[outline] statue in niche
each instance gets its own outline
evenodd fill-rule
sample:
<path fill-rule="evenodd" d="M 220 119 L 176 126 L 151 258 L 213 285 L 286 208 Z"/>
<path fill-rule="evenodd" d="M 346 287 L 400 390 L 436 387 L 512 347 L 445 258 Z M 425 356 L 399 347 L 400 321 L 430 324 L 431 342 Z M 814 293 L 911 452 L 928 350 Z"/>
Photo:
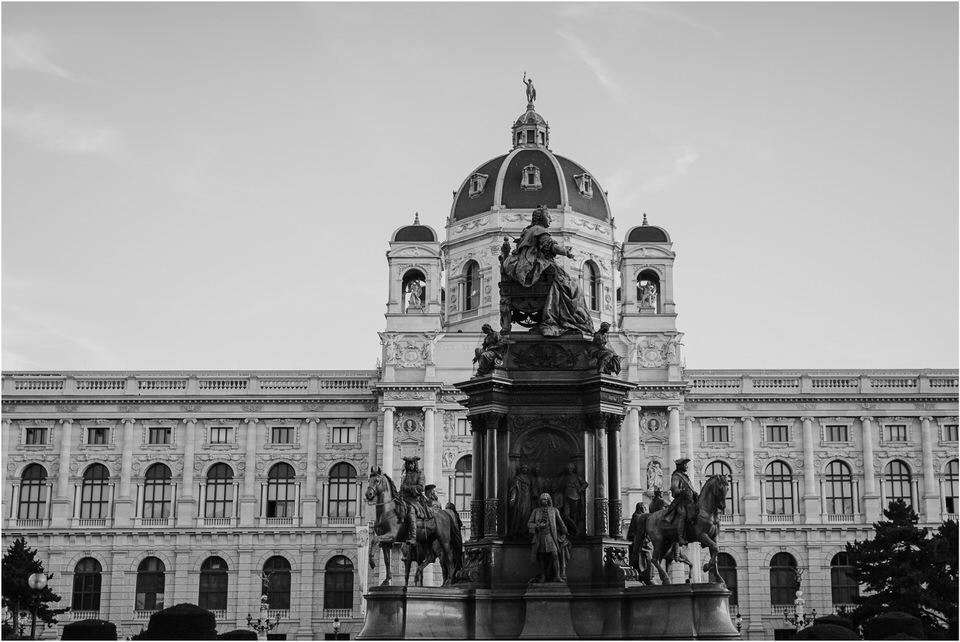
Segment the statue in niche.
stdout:
<path fill-rule="evenodd" d="M 662 488 L 662 464 L 657 460 L 651 460 L 647 466 L 647 490 L 658 490 Z M 653 512 L 652 507 L 650 512 Z"/>
<path fill-rule="evenodd" d="M 598 373 L 603 374 L 619 374 L 621 371 L 621 359 L 615 352 L 608 347 L 608 332 L 611 325 L 607 322 L 602 322 L 599 329 L 594 333 L 591 346 L 587 352 L 589 358 L 596 360 Z"/>
<path fill-rule="evenodd" d="M 501 271 L 504 280 L 513 281 L 528 289 L 541 281 L 549 286 L 543 306 L 540 321 L 535 329 L 543 336 L 559 336 L 568 332 L 594 334 L 593 323 L 577 280 L 570 277 L 554 259 L 561 255 L 573 258 L 573 249 L 555 242 L 547 231 L 551 221 L 548 209 L 541 204 L 533 212 L 531 222 L 522 232 L 513 251 L 502 260 Z"/>
<path fill-rule="evenodd" d="M 500 333 L 496 331 L 488 324 L 483 324 L 482 331 L 485 335 L 481 346 L 475 349 L 475 356 L 472 362 L 477 364 L 477 376 L 481 376 L 492 372 L 498 361 L 502 361 L 507 342 L 502 337 Z"/>
<path fill-rule="evenodd" d="M 657 300 L 657 287 L 651 282 L 645 282 L 641 287 L 640 299 L 639 303 L 641 308 L 656 308 Z"/>
<path fill-rule="evenodd" d="M 526 463 L 521 463 L 517 473 L 510 485 L 508 500 L 511 513 L 511 531 L 515 534 L 528 532 L 526 521 L 530 515 L 536 495 L 533 494 L 532 487 L 533 481 L 530 472 L 530 466 Z"/>
<path fill-rule="evenodd" d="M 423 293 L 423 286 L 421 281 L 417 280 L 409 282 L 406 289 L 408 294 L 407 309 L 422 308 L 423 306 L 423 301 L 422 297 Z"/>
<path fill-rule="evenodd" d="M 525 71 L 524 73 L 523 82 L 526 86 L 526 96 L 528 105 L 532 105 L 536 99 L 536 91 L 533 82 L 532 78 L 528 79 Z"/>
<path fill-rule="evenodd" d="M 531 580 L 532 583 L 557 582 L 563 582 L 562 578 L 565 573 L 561 571 L 561 559 L 564 552 L 567 530 L 558 510 L 553 506 L 549 493 L 543 493 L 538 501 L 540 505 L 531 512 L 527 523 L 528 529 L 533 535 L 531 554 L 532 560 L 539 565 L 539 575 Z"/>
<path fill-rule="evenodd" d="M 663 360 L 669 364 L 679 364 L 679 355 L 678 346 L 683 345 L 680 341 L 680 339 L 684 334 L 681 333 L 667 340 L 662 349 Z"/>
<path fill-rule="evenodd" d="M 538 497 L 545 492 L 550 492 L 549 485 L 543 478 L 541 475 L 541 464 L 538 462 L 534 462 L 531 467 L 531 492 L 533 497 Z"/>
<path fill-rule="evenodd" d="M 581 531 L 580 525 L 583 520 L 583 509 L 582 494 L 589 485 L 584 478 L 577 473 L 575 463 L 567 463 L 565 470 L 559 475 L 555 494 L 558 500 L 560 514 L 571 537 L 577 537 Z"/>

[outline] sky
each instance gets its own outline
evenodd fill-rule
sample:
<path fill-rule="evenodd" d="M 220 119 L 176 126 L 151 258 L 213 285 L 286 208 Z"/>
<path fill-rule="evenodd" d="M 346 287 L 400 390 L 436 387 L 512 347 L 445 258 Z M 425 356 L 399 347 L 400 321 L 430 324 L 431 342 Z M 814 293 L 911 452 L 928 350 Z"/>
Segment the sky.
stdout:
<path fill-rule="evenodd" d="M 452 194 L 479 165 L 510 150 L 510 125 L 525 109 L 524 72 L 536 82 L 538 112 L 550 122 L 552 150 L 583 165 L 608 192 L 619 241 L 646 216 L 671 234 L 675 253 L 675 298 L 687 367 L 694 369 L 869 369 L 958 368 L 958 319 L 958 5 L 954 3 L 123 3 L 2 3 L 2 368 L 6 371 L 131 370 L 362 370 L 376 367 L 387 296 L 386 252 L 392 231 L 418 217 L 443 237 Z"/>

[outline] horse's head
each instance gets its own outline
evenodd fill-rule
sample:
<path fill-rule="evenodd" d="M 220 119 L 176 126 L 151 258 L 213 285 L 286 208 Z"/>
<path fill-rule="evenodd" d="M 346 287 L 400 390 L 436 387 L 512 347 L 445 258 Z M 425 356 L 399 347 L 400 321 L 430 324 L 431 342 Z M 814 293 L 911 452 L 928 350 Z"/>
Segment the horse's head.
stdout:
<path fill-rule="evenodd" d="M 718 474 L 712 476 L 704 485 L 703 491 L 700 496 L 710 503 L 706 508 L 711 512 L 715 511 L 723 511 L 725 508 L 725 501 L 729 486 L 729 481 L 727 476 Z"/>
<path fill-rule="evenodd" d="M 371 471 L 367 488 L 364 495 L 367 502 L 370 503 L 378 501 L 382 502 L 384 494 L 389 494 L 389 483 L 386 477 L 379 468 Z"/>

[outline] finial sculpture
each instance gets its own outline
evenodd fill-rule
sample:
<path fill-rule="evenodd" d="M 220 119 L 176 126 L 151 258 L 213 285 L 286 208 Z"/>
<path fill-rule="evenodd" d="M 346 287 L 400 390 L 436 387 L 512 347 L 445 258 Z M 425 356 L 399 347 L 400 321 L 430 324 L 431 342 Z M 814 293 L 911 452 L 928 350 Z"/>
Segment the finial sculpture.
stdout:
<path fill-rule="evenodd" d="M 536 99 L 536 91 L 533 82 L 532 78 L 528 80 L 527 77 L 526 72 L 524 72 L 523 81 L 526 86 L 526 94 L 528 105 L 531 109 Z"/>

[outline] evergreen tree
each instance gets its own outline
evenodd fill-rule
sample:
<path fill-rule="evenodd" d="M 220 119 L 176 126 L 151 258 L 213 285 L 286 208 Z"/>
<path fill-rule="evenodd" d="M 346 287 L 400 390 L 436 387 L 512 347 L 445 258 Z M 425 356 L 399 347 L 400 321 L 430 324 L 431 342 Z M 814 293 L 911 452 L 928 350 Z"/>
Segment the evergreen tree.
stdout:
<path fill-rule="evenodd" d="M 3 606 L 12 612 L 14 629 L 19 632 L 18 620 L 21 611 L 31 613 L 36 603 L 37 620 L 44 625 L 57 623 L 56 616 L 70 609 L 52 609 L 49 604 L 61 601 L 61 597 L 52 591 L 49 585 L 39 591 L 35 591 L 29 587 L 28 578 L 32 573 L 45 573 L 42 562 L 37 558 L 37 550 L 29 547 L 25 539 L 21 537 L 14 541 L 3 556 L 0 571 L 0 580 Z M 53 575 L 46 575 L 49 580 Z"/>
<path fill-rule="evenodd" d="M 896 500 L 883 512 L 887 520 L 874 523 L 875 535 L 872 539 L 847 544 L 846 549 L 853 567 L 855 579 L 867 588 L 867 594 L 856 598 L 857 607 L 850 614 L 855 623 L 860 624 L 881 613 L 900 611 L 920 618 L 927 638 L 946 637 L 949 617 L 956 617 L 957 603 L 957 534 L 956 523 L 946 522 L 933 537 L 928 537 L 928 529 L 917 527 L 919 518 L 912 508 L 900 500 Z"/>

